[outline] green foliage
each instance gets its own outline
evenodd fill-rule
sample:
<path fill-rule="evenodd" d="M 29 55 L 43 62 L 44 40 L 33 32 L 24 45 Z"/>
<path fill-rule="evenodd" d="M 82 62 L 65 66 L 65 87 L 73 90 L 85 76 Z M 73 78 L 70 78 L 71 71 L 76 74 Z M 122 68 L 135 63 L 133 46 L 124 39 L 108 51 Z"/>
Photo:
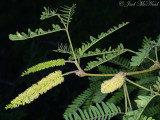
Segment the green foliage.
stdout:
<path fill-rule="evenodd" d="M 157 71 L 160 67 L 158 55 L 160 43 L 160 35 L 158 36 L 156 41 L 151 41 L 151 38 L 144 37 L 141 50 L 139 48 L 139 52 L 135 52 L 129 49 L 125 49 L 122 43 L 119 44 L 118 47 L 113 49 L 111 46 L 106 49 L 97 48 L 93 51 L 88 51 L 92 46 L 107 36 L 118 30 L 128 24 L 130 22 L 124 22 L 116 27 L 110 28 L 107 32 L 103 32 L 96 37 L 90 36 L 90 42 L 82 43 L 82 47 L 74 49 L 73 48 L 69 31 L 69 24 L 75 11 L 75 3 L 71 7 L 65 6 L 58 10 L 52 10 L 49 8 L 44 7 L 44 11 L 41 16 L 40 20 L 44 20 L 51 17 L 56 16 L 58 17 L 63 26 L 62 28 L 58 25 L 52 23 L 52 30 L 45 31 L 40 28 L 34 32 L 28 29 L 28 34 L 21 32 L 23 33 L 10 34 L 9 36 L 10 40 L 23 40 L 59 31 L 63 30 L 66 32 L 69 42 L 69 47 L 65 44 L 59 44 L 57 50 L 53 51 L 61 53 L 69 54 L 69 61 L 66 61 L 63 59 L 52 60 L 47 62 L 40 63 L 28 69 L 22 73 L 22 76 L 52 67 L 65 65 L 65 62 L 69 63 L 73 63 L 77 68 L 76 70 L 67 72 L 63 74 L 60 70 L 53 73 L 51 73 L 36 84 L 34 84 L 29 88 L 14 99 L 12 100 L 10 104 L 6 106 L 6 109 L 18 107 L 20 105 L 24 105 L 31 102 L 35 99 L 39 97 L 40 94 L 43 94 L 52 88 L 60 84 L 64 81 L 64 76 L 71 74 L 75 74 L 80 77 L 90 76 L 88 77 L 90 84 L 90 86 L 74 99 L 71 105 L 68 106 L 63 115 L 66 120 L 106 120 L 111 119 L 115 116 L 118 120 L 154 120 L 160 118 L 160 92 L 160 77 L 157 78 Z M 96 57 L 96 60 L 84 61 L 88 64 L 84 70 L 80 65 L 80 58 L 100 56 L 102 57 Z M 131 61 L 127 58 L 121 57 L 120 55 L 126 52 L 131 52 L 137 55 L 131 57 Z M 84 72 L 94 68 L 98 67 L 97 74 Z M 114 88 L 115 92 L 111 94 L 106 92 L 107 88 Z M 106 66 L 102 64 L 108 62 L 115 64 L 112 66 Z M 121 79 L 121 89 L 117 90 L 120 87 L 116 87 L 120 82 Z M 110 84 L 103 85 L 108 79 Z M 106 91 L 101 91 L 103 87 Z M 121 109 L 117 106 L 114 105 L 120 105 Z M 102 101 L 108 101 L 105 103 Z M 113 77 L 114 79 L 110 78 Z M 148 61 L 146 59 L 147 57 Z"/>
<path fill-rule="evenodd" d="M 156 120 L 151 117 L 143 116 L 139 119 L 142 120 Z"/>
<path fill-rule="evenodd" d="M 143 61 L 143 60 L 149 56 L 149 53 L 154 46 L 151 42 L 150 43 L 151 38 L 144 37 L 142 48 L 143 49 L 139 49 L 140 52 L 136 52 L 136 55 L 138 56 L 133 56 L 131 59 L 132 63 L 131 61 L 130 64 L 132 66 L 139 66 Z"/>
<path fill-rule="evenodd" d="M 123 98 L 124 100 L 124 94 L 123 89 L 119 89 L 118 91 L 114 93 L 114 94 L 111 98 L 107 100 L 107 102 L 116 104 L 119 103 Z M 134 91 L 132 90 L 136 89 L 132 86 L 128 86 L 128 92 L 130 93 Z"/>
<path fill-rule="evenodd" d="M 157 118 L 160 118 L 160 113 L 159 115 L 160 111 L 160 105 L 155 105 L 157 106 L 152 106 L 146 107 L 148 108 L 144 111 L 144 115 L 151 116 L 157 116 Z"/>
<path fill-rule="evenodd" d="M 55 24 L 57 25 L 53 24 L 52 25 L 52 30 L 44 31 L 44 30 L 40 28 L 35 30 L 36 31 L 31 31 L 30 27 L 28 30 L 28 34 L 27 34 L 23 32 L 22 33 L 16 32 L 16 34 L 11 34 L 9 35 L 9 39 L 14 41 L 17 40 L 25 40 L 31 38 L 37 37 L 42 35 L 49 34 L 55 32 L 57 32 L 65 29 L 62 29 L 59 25 Z"/>
<path fill-rule="evenodd" d="M 65 65 L 65 60 L 63 59 L 56 59 L 58 60 L 53 60 L 41 63 L 37 64 L 38 65 L 32 66 L 32 67 L 27 69 L 27 70 L 23 72 L 21 76 L 28 75 L 28 74 L 36 72 L 42 70 L 52 67 L 58 66 L 62 66 Z"/>
<path fill-rule="evenodd" d="M 88 51 L 88 53 L 82 53 L 84 54 L 80 56 L 81 58 L 93 56 L 101 55 L 106 54 L 111 52 L 113 51 L 108 51 L 104 49 L 102 50 L 101 50 L 97 48 L 96 49 L 95 51 Z"/>
<path fill-rule="evenodd" d="M 44 10 L 46 11 L 42 12 L 41 18 L 39 19 L 44 20 L 46 19 L 57 15 L 55 10 L 52 10 L 49 8 L 44 7 Z"/>
<path fill-rule="evenodd" d="M 130 66 L 130 61 L 127 59 L 119 56 L 111 60 L 111 62 L 120 66 L 128 70 L 132 71 L 136 71 L 138 69 L 136 67 Z"/>
<path fill-rule="evenodd" d="M 68 116 L 65 116 L 65 119 L 68 120 L 93 120 L 98 119 L 107 120 L 107 119 L 109 120 L 114 116 L 118 114 L 121 114 L 121 109 L 117 106 L 113 105 L 115 104 L 106 103 L 106 105 L 103 101 L 101 104 L 96 103 L 96 106 L 93 106 L 91 105 L 88 110 L 81 111 L 83 110 L 79 109 L 78 110 L 73 112 L 73 114 L 69 114 Z"/>
<path fill-rule="evenodd" d="M 103 102 L 101 101 L 105 99 L 104 98 L 108 95 L 103 93 L 99 90 L 101 89 L 97 90 L 93 96 L 92 100 L 94 103 L 98 103 Z"/>
<path fill-rule="evenodd" d="M 152 96 L 138 96 L 139 99 L 134 101 L 137 103 L 137 107 L 145 107 L 149 101 L 151 97 Z"/>
<path fill-rule="evenodd" d="M 71 105 L 68 105 L 68 107 L 65 111 L 63 115 L 66 115 L 71 114 L 79 108 L 82 107 L 84 109 L 88 108 L 91 104 L 92 106 L 92 103 L 102 102 L 102 101 L 106 96 L 106 94 L 101 93 L 100 90 L 100 86 L 101 82 L 99 82 L 93 83 L 95 82 L 91 83 L 89 88 L 83 91 L 78 97 L 74 99 Z"/>
<path fill-rule="evenodd" d="M 102 33 L 98 35 L 98 38 L 96 38 L 92 36 L 90 36 L 90 38 L 91 42 L 89 43 L 90 42 L 84 43 L 83 43 L 82 47 L 77 50 L 78 55 L 81 56 L 91 47 L 95 44 L 101 40 L 105 37 L 111 34 L 121 28 L 130 23 L 128 22 L 120 24 L 119 23 L 118 27 L 114 26 L 114 27 L 109 29 L 106 33 L 102 32 Z M 111 47 L 110 49 L 107 51 L 110 51 Z"/>
<path fill-rule="evenodd" d="M 158 78 L 156 77 L 152 75 L 153 76 L 147 76 L 143 78 L 139 78 L 141 79 L 135 82 L 138 83 L 140 85 L 150 84 L 150 85 Z"/>
<path fill-rule="evenodd" d="M 137 118 L 138 113 L 139 115 L 140 110 L 141 109 L 134 111 L 132 111 L 128 112 L 123 118 L 123 120 L 125 120 L 156 120 L 151 117 L 143 116 L 142 116 L 138 119 Z"/>
<path fill-rule="evenodd" d="M 75 4 L 73 4 L 72 7 L 66 6 L 62 7 L 62 9 L 60 10 L 62 13 L 60 15 L 61 22 L 65 25 L 68 26 L 69 22 L 72 22 L 70 21 L 72 18 L 73 13 L 74 14 L 76 6 L 75 8 Z"/>
<path fill-rule="evenodd" d="M 160 35 L 158 35 L 156 40 L 158 41 L 154 42 L 156 41 L 152 41 L 150 42 L 156 46 L 160 46 Z"/>
<path fill-rule="evenodd" d="M 51 9 L 44 7 L 45 11 L 43 12 L 42 13 L 41 18 L 39 19 L 43 20 L 47 18 L 49 18 L 53 16 L 58 16 L 63 24 L 65 25 L 65 27 L 68 25 L 71 19 L 71 18 L 75 11 L 74 8 L 75 10 L 75 5 L 74 3 L 72 7 L 65 6 L 61 8 L 63 9 L 59 11 L 63 12 L 61 13 L 63 14 L 55 14 L 57 13 L 53 10 L 49 10 Z M 52 28 L 53 26 L 52 30 L 44 31 L 43 29 L 39 28 L 34 31 L 31 31 L 31 29 L 28 29 L 28 34 L 27 34 L 23 32 L 22 33 L 16 32 L 16 34 L 11 34 L 9 35 L 9 39 L 14 41 L 17 40 L 24 40 L 35 37 L 51 33 L 56 32 L 63 30 L 59 25 L 52 24 Z"/>
<path fill-rule="evenodd" d="M 69 54 L 73 55 L 72 54 L 71 48 L 66 45 L 67 44 L 63 45 L 62 43 L 60 44 L 58 44 L 58 49 L 56 50 L 52 50 L 55 52 L 64 53 Z"/>
<path fill-rule="evenodd" d="M 158 77 L 158 79 L 154 85 L 153 83 L 153 87 L 158 91 L 160 91 L 160 77 Z"/>
<path fill-rule="evenodd" d="M 124 49 L 124 48 L 123 44 L 121 44 L 118 46 L 119 47 L 113 50 L 112 49 L 112 53 L 106 54 L 103 55 L 102 58 L 97 57 L 97 59 L 96 57 L 97 61 L 92 61 L 86 64 L 88 64 L 88 66 L 85 66 L 87 67 L 83 70 L 87 71 L 93 69 L 93 68 L 98 66 L 102 64 L 115 58 L 121 54 L 122 54 L 128 50 Z"/>
<path fill-rule="evenodd" d="M 88 98 L 92 95 L 92 90 L 93 89 L 89 88 L 85 90 L 75 99 L 74 100 L 72 103 L 73 104 L 68 106 L 68 107 L 65 111 L 63 115 L 64 115 L 64 116 L 74 112 L 75 111 L 84 103 L 87 99 Z"/>
<path fill-rule="evenodd" d="M 102 73 L 107 73 L 112 74 L 120 72 L 119 71 L 119 70 L 112 67 L 101 65 L 99 66 L 98 67 L 98 71 L 100 71 Z"/>
<path fill-rule="evenodd" d="M 158 113 L 157 115 L 159 116 L 158 114 L 160 113 L 159 108 L 159 107 L 158 108 L 156 107 L 151 107 L 152 111 L 148 110 L 151 109 L 146 107 L 150 107 L 149 104 L 151 102 L 155 99 L 157 99 L 157 97 L 160 97 L 158 94 L 158 96 L 156 95 L 151 96 L 153 95 L 149 96 L 138 96 L 139 99 L 134 101 L 137 103 L 138 109 L 133 111 L 131 111 L 127 113 L 126 114 L 123 118 L 123 120 L 147 120 L 145 119 L 149 120 L 147 119 L 151 120 L 150 119 L 152 120 L 152 116 L 151 118 L 149 115 L 153 116 L 153 114 Z M 160 105 L 160 104 L 157 104 L 157 106 L 158 106 Z M 148 112 L 150 113 L 151 111 L 151 114 L 148 114 Z M 155 115 L 154 117 L 156 117 Z"/>

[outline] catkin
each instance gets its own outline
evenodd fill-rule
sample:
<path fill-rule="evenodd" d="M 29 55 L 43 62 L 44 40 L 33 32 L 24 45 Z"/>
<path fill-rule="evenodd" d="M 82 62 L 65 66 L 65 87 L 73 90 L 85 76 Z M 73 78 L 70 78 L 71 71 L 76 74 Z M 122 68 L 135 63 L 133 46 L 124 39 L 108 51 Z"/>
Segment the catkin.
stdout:
<path fill-rule="evenodd" d="M 41 79 L 38 83 L 34 84 L 23 92 L 24 93 L 19 94 L 16 98 L 12 100 L 10 104 L 5 107 L 5 109 L 14 108 L 18 107 L 19 105 L 23 105 L 31 103 L 31 102 L 39 97 L 39 95 L 45 93 L 52 88 L 58 85 L 59 84 L 61 84 L 64 80 L 63 75 L 62 77 L 62 72 L 60 71 L 56 71 L 52 73 L 51 73 L 47 76 L 46 77 Z"/>
<path fill-rule="evenodd" d="M 62 66 L 65 65 L 65 60 L 63 59 L 58 59 L 56 60 L 51 60 L 46 62 L 40 63 L 36 65 L 31 67 L 32 68 L 29 68 L 25 71 L 23 72 L 21 76 L 28 75 L 28 74 L 36 72 L 42 70 L 52 67 L 58 66 Z"/>
<path fill-rule="evenodd" d="M 101 85 L 101 92 L 104 93 L 111 93 L 118 89 L 119 87 L 120 89 L 124 82 L 124 74 L 121 72 L 119 72 L 119 73 L 114 76 L 114 77 L 109 80 L 104 81 Z"/>

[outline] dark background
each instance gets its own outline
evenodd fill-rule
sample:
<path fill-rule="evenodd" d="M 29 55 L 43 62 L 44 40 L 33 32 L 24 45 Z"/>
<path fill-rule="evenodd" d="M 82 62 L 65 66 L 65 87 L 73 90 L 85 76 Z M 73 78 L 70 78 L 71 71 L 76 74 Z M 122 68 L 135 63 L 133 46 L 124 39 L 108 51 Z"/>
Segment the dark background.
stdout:
<path fill-rule="evenodd" d="M 22 32 L 26 32 L 28 28 L 35 29 L 40 27 L 46 30 L 49 28 L 52 23 L 56 22 L 56 20 L 52 19 L 42 21 L 39 19 L 44 6 L 48 6 L 55 9 L 61 6 L 66 5 L 70 6 L 74 3 L 76 3 L 76 12 L 70 25 L 70 32 L 73 43 L 73 46 L 80 47 L 82 42 L 89 41 L 89 36 L 91 35 L 96 37 L 99 33 L 107 31 L 110 27 L 115 26 L 123 22 L 130 22 L 130 24 L 112 34 L 104 39 L 92 48 L 93 50 L 97 47 L 106 48 L 110 46 L 116 47 L 119 43 L 123 43 L 125 47 L 135 50 L 140 48 L 144 36 L 151 37 L 155 40 L 160 31 L 160 3 L 158 7 L 150 6 L 142 6 L 124 7 L 119 6 L 119 1 L 103 0 L 58 0 L 3 0 L 0 4 L 0 78 L 0 120 L 62 120 L 62 115 L 66 108 L 76 96 L 89 86 L 89 82 L 86 77 L 82 78 L 72 75 L 65 77 L 65 82 L 49 91 L 30 104 L 25 106 L 22 106 L 16 109 L 8 110 L 4 109 L 5 105 L 10 103 L 10 101 L 27 88 L 38 81 L 45 76 L 57 69 L 63 70 L 65 72 L 75 69 L 75 67 L 68 64 L 64 67 L 52 68 L 23 77 L 20 77 L 21 73 L 29 67 L 41 62 L 53 59 L 62 58 L 67 59 L 68 55 L 58 54 L 52 51 L 57 48 L 58 42 L 69 44 L 65 33 L 61 32 L 35 38 L 24 41 L 17 41 L 13 42 L 8 39 L 8 36 L 11 32 L 13 35 L 17 31 Z M 82 66 L 86 65 L 86 59 L 81 62 Z M 124 55 L 128 58 L 128 53 Z"/>

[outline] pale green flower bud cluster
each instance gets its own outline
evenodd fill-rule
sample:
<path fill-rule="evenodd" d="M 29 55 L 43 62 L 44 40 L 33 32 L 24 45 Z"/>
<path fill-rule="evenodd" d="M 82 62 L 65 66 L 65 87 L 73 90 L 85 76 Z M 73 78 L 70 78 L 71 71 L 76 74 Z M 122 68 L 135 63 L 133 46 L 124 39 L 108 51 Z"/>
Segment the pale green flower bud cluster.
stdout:
<path fill-rule="evenodd" d="M 27 75 L 31 73 L 32 73 L 45 69 L 52 67 L 65 65 L 65 60 L 63 59 L 56 59 L 58 60 L 53 60 L 41 63 L 37 64 L 38 65 L 33 66 L 25 71 L 23 72 L 21 76 Z"/>
<path fill-rule="evenodd" d="M 60 71 L 56 71 L 52 73 L 51 73 L 47 76 L 46 77 L 41 79 L 38 83 L 34 84 L 23 92 L 24 93 L 19 94 L 16 98 L 12 100 L 10 104 L 5 107 L 5 109 L 14 108 L 18 107 L 19 105 L 23 105 L 31 103 L 34 99 L 38 98 L 40 94 L 41 94 L 41 95 L 45 93 L 52 88 L 58 85 L 59 84 L 61 84 L 64 80 L 63 75 L 62 77 L 62 72 Z"/>
<path fill-rule="evenodd" d="M 119 88 L 121 88 L 124 82 L 124 75 L 121 71 L 120 73 L 116 74 L 114 77 L 109 80 L 105 81 L 101 84 L 101 92 L 104 93 L 111 93 L 118 89 Z"/>

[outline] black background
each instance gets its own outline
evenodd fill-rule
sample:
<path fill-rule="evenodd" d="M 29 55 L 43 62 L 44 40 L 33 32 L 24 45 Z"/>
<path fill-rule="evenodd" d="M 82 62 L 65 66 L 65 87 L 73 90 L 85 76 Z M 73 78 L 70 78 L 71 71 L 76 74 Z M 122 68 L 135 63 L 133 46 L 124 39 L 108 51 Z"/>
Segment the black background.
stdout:
<path fill-rule="evenodd" d="M 72 75 L 65 77 L 65 82 L 49 91 L 30 104 L 19 108 L 6 111 L 4 108 L 10 101 L 27 88 L 54 70 L 59 69 L 65 72 L 75 69 L 75 67 L 69 64 L 64 67 L 51 68 L 25 77 L 20 77 L 21 73 L 29 67 L 38 63 L 53 59 L 62 58 L 67 59 L 68 55 L 58 54 L 52 51 L 57 48 L 58 42 L 70 45 L 69 44 L 65 32 L 61 32 L 35 38 L 24 41 L 10 41 L 8 37 L 10 33 L 14 34 L 17 31 L 26 33 L 28 28 L 34 29 L 39 28 L 48 29 L 52 23 L 57 22 L 57 20 L 51 18 L 51 19 L 42 21 L 39 19 L 44 5 L 54 9 L 58 8 L 61 6 L 66 5 L 70 6 L 74 3 L 76 3 L 76 12 L 70 25 L 70 33 L 74 47 L 80 47 L 82 42 L 89 41 L 89 36 L 91 35 L 96 37 L 99 33 L 107 31 L 110 27 L 115 26 L 123 22 L 130 22 L 130 24 L 112 34 L 104 39 L 92 48 L 94 50 L 96 47 L 107 48 L 111 45 L 114 49 L 119 43 L 123 43 L 125 47 L 134 50 L 136 50 L 140 48 L 144 36 L 150 37 L 155 40 L 160 31 L 160 3 L 157 7 L 151 6 L 128 6 L 130 7 L 119 6 L 120 1 L 102 0 L 71 0 L 67 1 L 63 0 L 4 0 L 0 4 L 0 77 L 0 120 L 62 120 L 62 115 L 66 108 L 76 96 L 88 87 L 89 82 L 86 77 L 82 78 Z M 84 68 L 88 59 L 81 60 L 82 68 Z M 130 58 L 130 54 L 125 54 L 125 57 Z M 96 72 L 96 68 L 91 72 Z"/>

